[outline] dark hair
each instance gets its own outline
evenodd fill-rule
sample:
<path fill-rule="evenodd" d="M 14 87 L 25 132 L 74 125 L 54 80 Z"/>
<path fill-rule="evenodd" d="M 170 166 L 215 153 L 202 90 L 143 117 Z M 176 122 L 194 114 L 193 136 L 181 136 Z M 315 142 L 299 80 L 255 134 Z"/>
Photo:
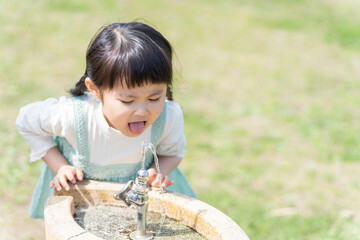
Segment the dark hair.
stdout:
<path fill-rule="evenodd" d="M 86 76 L 90 78 L 100 91 L 107 89 L 111 89 L 118 84 L 125 85 L 130 88 L 139 87 L 149 83 L 155 84 L 164 83 L 168 85 L 167 94 L 167 98 L 172 101 L 172 90 L 171 92 L 173 74 L 172 63 L 172 49 L 171 45 L 160 33 L 150 26 L 137 22 L 132 22 L 128 23 L 113 23 L 103 28 L 91 41 L 87 50 L 86 59 L 86 68 L 85 73 L 70 92 L 74 96 L 83 95 L 87 90 L 85 83 Z"/>

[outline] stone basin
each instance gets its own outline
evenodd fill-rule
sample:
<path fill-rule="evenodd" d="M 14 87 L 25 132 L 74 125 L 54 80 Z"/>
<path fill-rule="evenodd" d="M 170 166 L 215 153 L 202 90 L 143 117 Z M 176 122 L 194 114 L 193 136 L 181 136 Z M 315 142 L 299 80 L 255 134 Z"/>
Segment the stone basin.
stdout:
<path fill-rule="evenodd" d="M 54 196 L 49 197 L 46 202 L 44 216 L 46 239 L 56 240 L 69 239 L 99 240 L 102 239 L 92 234 L 79 226 L 73 218 L 75 207 L 89 205 L 99 205 L 125 207 L 124 201 L 114 200 L 113 195 L 117 192 L 125 185 L 121 183 L 87 180 L 71 185 L 70 191 L 66 191 L 54 192 Z M 149 204 L 148 211 L 157 213 L 161 213 L 164 208 L 166 216 L 194 229 L 206 239 L 210 240 L 214 239 L 218 240 L 222 239 L 231 240 L 247 240 L 249 239 L 245 232 L 230 218 L 220 211 L 213 207 L 201 201 L 175 192 L 167 191 L 161 194 L 158 190 L 151 190 L 149 193 Z"/>

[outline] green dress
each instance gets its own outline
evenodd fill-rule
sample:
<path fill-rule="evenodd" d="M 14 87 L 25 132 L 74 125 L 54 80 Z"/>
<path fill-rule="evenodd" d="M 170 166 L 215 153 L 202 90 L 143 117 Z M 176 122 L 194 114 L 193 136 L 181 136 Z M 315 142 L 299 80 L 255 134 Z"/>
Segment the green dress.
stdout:
<path fill-rule="evenodd" d="M 83 171 L 85 179 L 90 179 L 102 181 L 108 181 L 125 182 L 135 179 L 137 171 L 142 167 L 140 162 L 132 164 L 116 164 L 103 166 L 89 162 L 88 140 L 87 123 L 87 117 L 84 108 L 84 100 L 82 96 L 74 97 L 72 99 L 74 103 L 74 120 L 77 148 L 77 152 L 65 138 L 59 137 L 54 137 L 56 143 L 58 148 L 70 164 L 78 168 Z M 49 186 L 50 182 L 55 176 L 45 163 L 43 163 L 41 174 L 35 188 L 30 206 L 29 216 L 33 218 L 44 218 L 44 207 L 46 199 L 53 194 L 53 190 Z M 177 168 L 169 175 L 170 179 L 174 180 L 174 184 L 166 188 L 168 190 L 184 194 L 191 197 L 197 197 L 186 179 L 180 170 Z M 161 113 L 152 126 L 151 139 L 151 143 L 156 147 L 164 126 L 166 114 L 166 103 Z M 145 168 L 148 169 L 151 165 L 154 157 L 148 151 L 146 154 Z"/>

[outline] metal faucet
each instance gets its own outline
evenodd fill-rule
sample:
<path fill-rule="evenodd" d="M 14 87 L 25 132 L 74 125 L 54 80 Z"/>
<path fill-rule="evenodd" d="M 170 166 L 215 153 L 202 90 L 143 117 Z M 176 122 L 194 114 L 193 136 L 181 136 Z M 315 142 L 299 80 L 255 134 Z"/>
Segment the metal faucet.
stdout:
<path fill-rule="evenodd" d="M 131 233 L 130 238 L 134 240 L 144 240 L 151 239 L 155 236 L 152 233 L 146 232 L 146 216 L 148 205 L 148 196 L 149 186 L 147 185 L 147 181 L 149 177 L 148 170 L 142 169 L 137 172 L 134 189 L 133 190 L 134 181 L 130 180 L 118 193 L 114 194 L 114 198 L 117 200 L 123 200 L 127 206 L 134 204 L 137 209 L 137 231 Z"/>

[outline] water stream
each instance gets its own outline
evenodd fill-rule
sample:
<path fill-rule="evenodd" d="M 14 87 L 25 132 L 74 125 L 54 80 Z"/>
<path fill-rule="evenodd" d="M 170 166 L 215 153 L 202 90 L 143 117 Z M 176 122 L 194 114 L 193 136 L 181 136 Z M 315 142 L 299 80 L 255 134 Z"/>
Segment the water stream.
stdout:
<path fill-rule="evenodd" d="M 162 182 L 162 175 L 160 171 L 159 161 L 157 156 L 155 148 L 153 144 L 148 142 L 143 142 L 142 157 L 142 169 L 144 169 L 145 162 L 146 150 L 148 149 L 152 152 L 154 159 L 155 164 L 157 172 L 157 177 L 159 184 L 160 194 L 162 194 L 164 190 L 163 191 Z M 159 227 L 157 231 L 157 235 L 160 235 L 164 224 L 166 214 L 165 209 L 164 207 L 160 206 L 160 207 L 162 210 L 161 218 Z"/>

